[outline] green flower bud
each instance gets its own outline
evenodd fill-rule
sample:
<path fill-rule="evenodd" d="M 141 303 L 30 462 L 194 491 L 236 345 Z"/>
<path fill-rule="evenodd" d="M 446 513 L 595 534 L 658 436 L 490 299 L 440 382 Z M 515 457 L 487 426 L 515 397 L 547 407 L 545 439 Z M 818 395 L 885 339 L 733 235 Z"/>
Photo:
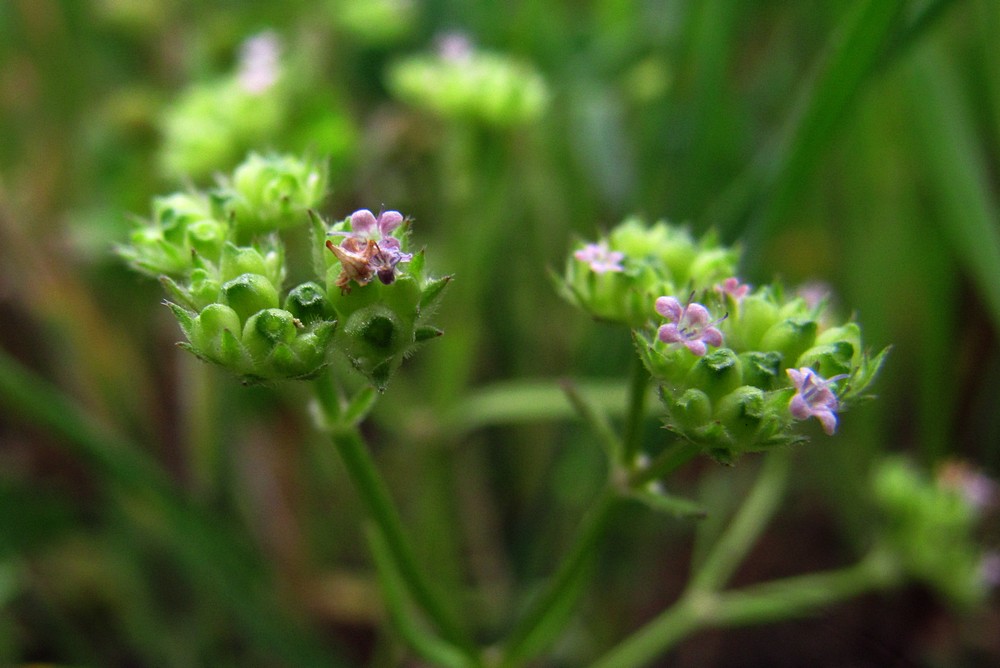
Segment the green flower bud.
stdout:
<path fill-rule="evenodd" d="M 332 318 L 332 309 L 327 300 L 325 292 L 319 285 L 313 282 L 309 282 L 299 285 L 288 293 L 283 307 L 304 324 L 308 325 L 321 320 L 328 320 Z"/>
<path fill-rule="evenodd" d="M 233 218 L 239 230 L 255 234 L 283 229 L 304 222 L 308 210 L 317 207 L 323 199 L 327 185 L 326 169 L 318 162 L 303 160 L 289 156 L 262 156 L 252 153 L 234 172 L 230 181 L 221 191 L 225 209 Z"/>
<path fill-rule="evenodd" d="M 683 433 L 701 427 L 710 421 L 712 417 L 712 404 L 710 399 L 703 391 L 696 389 L 687 389 L 677 400 L 672 400 L 666 392 L 661 387 L 661 398 L 670 404 L 669 416 L 670 428 Z"/>
<path fill-rule="evenodd" d="M 213 219 L 206 218 L 190 223 L 187 227 L 187 242 L 190 247 L 202 256 L 212 261 L 218 261 L 219 257 L 228 234 L 228 227 Z"/>
<path fill-rule="evenodd" d="M 189 338 L 191 345 L 198 355 L 206 359 L 222 364 L 233 363 L 240 360 L 233 358 L 233 350 L 223 350 L 223 333 L 227 331 L 238 336 L 242 330 L 239 317 L 233 309 L 223 304 L 214 303 L 205 307 L 194 321 Z"/>
<path fill-rule="evenodd" d="M 839 375 L 849 375 L 852 370 L 852 362 L 855 350 L 851 344 L 845 341 L 835 341 L 837 342 L 814 346 L 805 351 L 794 364 L 795 367 L 810 367 L 818 371 L 821 376 L 829 378 Z"/>
<path fill-rule="evenodd" d="M 746 447 L 751 447 L 766 415 L 765 406 L 765 393 L 756 387 L 744 385 L 723 397 L 718 403 L 714 416 L 717 421 L 723 425 L 732 436 L 734 443 Z"/>
<path fill-rule="evenodd" d="M 784 378 L 780 374 L 782 358 L 780 353 L 773 351 L 768 352 L 750 351 L 739 355 L 742 368 L 742 378 L 745 383 L 767 391 L 775 388 L 780 382 L 784 382 Z"/>
<path fill-rule="evenodd" d="M 196 307 L 201 308 L 218 300 L 220 295 L 221 285 L 219 281 L 209 272 L 203 269 L 194 269 L 191 274 L 188 291 L 189 295 Z"/>
<path fill-rule="evenodd" d="M 768 329 L 761 338 L 760 345 L 761 350 L 780 352 L 783 357 L 784 364 L 788 366 L 792 365 L 802 353 L 813 345 L 816 337 L 817 325 L 816 321 L 794 318 L 788 318 L 777 323 Z"/>
<path fill-rule="evenodd" d="M 698 359 L 685 379 L 685 386 L 701 389 L 714 402 L 743 384 L 742 377 L 742 365 L 736 354 L 728 348 L 720 348 L 706 354 Z"/>
<path fill-rule="evenodd" d="M 744 297 L 740 304 L 739 317 L 723 324 L 727 339 L 733 345 L 737 345 L 744 350 L 766 350 L 761 342 L 765 333 L 779 321 L 779 309 L 767 292 L 762 292 Z"/>
<path fill-rule="evenodd" d="M 384 390 L 392 374 L 401 363 L 405 352 L 414 344 L 414 330 L 393 311 L 380 302 L 354 311 L 348 318 L 337 336 L 337 341 L 355 368 L 369 379 L 380 391 Z"/>
<path fill-rule="evenodd" d="M 251 316 L 246 322 L 242 332 L 242 342 L 257 363 L 262 362 L 280 346 L 284 344 L 289 344 L 295 339 L 296 333 L 295 317 L 287 311 L 276 308 L 269 308 L 260 311 Z"/>
<path fill-rule="evenodd" d="M 265 277 L 259 274 L 247 273 L 222 284 L 221 295 L 223 302 L 232 308 L 240 318 L 241 322 L 245 322 L 254 314 L 265 309 L 277 308 L 279 304 L 278 294 L 273 284 Z"/>
<path fill-rule="evenodd" d="M 276 243 L 270 248 L 262 252 L 258 248 L 250 246 L 237 246 L 233 243 L 227 242 L 222 250 L 220 265 L 220 274 L 223 281 L 230 280 L 244 274 L 258 274 L 264 276 L 274 285 L 280 285 L 284 278 L 284 254 L 281 245 Z"/>

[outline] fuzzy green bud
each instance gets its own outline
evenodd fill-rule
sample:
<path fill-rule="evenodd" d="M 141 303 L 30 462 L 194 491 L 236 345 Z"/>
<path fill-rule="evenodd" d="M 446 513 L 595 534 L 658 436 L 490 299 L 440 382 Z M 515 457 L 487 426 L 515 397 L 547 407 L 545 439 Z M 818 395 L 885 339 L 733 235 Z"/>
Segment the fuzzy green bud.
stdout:
<path fill-rule="evenodd" d="M 307 325 L 320 320 L 329 320 L 332 316 L 332 310 L 327 300 L 325 292 L 316 282 L 306 282 L 292 289 L 285 299 L 284 308 L 300 321 Z"/>
<path fill-rule="evenodd" d="M 265 360 L 279 345 L 291 343 L 295 339 L 296 333 L 295 317 L 287 311 L 276 308 L 270 308 L 257 312 L 246 321 L 242 334 L 242 342 L 255 360 Z"/>
<path fill-rule="evenodd" d="M 246 322 L 251 316 L 261 310 L 278 307 L 279 303 L 278 293 L 273 284 L 265 277 L 259 274 L 247 273 L 222 284 L 221 294 L 222 300 L 236 312 L 242 322 Z"/>
<path fill-rule="evenodd" d="M 760 345 L 760 350 L 773 351 L 780 353 L 786 366 L 792 365 L 802 353 L 812 346 L 815 341 L 817 329 L 817 325 L 815 321 L 796 318 L 788 318 L 777 323 L 768 329 L 761 338 Z"/>
<path fill-rule="evenodd" d="M 742 377 L 742 365 L 738 357 L 731 349 L 721 348 L 706 354 L 698 360 L 687 375 L 685 384 L 689 387 L 699 388 L 714 402 L 743 384 Z"/>
<path fill-rule="evenodd" d="M 225 210 L 232 215 L 238 230 L 255 234 L 278 230 L 303 223 L 308 210 L 317 207 L 323 199 L 327 185 L 327 171 L 320 163 L 288 156 L 262 156 L 252 153 L 234 172 L 230 181 L 220 192 L 225 201 Z"/>

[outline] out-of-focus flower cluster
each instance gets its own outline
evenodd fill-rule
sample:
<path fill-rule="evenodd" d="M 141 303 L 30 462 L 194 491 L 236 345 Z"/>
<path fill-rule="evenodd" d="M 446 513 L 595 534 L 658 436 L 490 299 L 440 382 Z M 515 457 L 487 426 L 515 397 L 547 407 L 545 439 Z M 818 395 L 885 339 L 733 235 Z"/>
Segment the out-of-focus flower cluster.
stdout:
<path fill-rule="evenodd" d="M 557 282 L 562 295 L 595 318 L 630 326 L 640 357 L 660 389 L 667 427 L 720 461 L 733 462 L 740 454 L 804 440 L 801 422 L 814 417 L 827 434 L 835 433 L 839 414 L 864 397 L 887 352 L 872 356 L 863 348 L 859 324 L 850 321 L 833 327 L 824 301 L 814 302 L 798 296 L 787 296 L 780 284 L 753 289 L 735 277 L 739 250 L 721 246 L 713 235 L 696 240 L 686 230 L 661 222 L 650 225 L 631 217 L 596 242 L 580 243 L 568 261 L 564 275 Z"/>
<path fill-rule="evenodd" d="M 234 71 L 226 75 L 192 84 L 165 110 L 159 124 L 163 134 L 163 145 L 159 156 L 161 168 L 166 175 L 179 179 L 202 181 L 220 169 L 228 169 L 256 146 L 278 146 L 288 151 L 307 147 L 331 157 L 337 163 L 353 150 L 356 130 L 340 104 L 325 92 L 329 88 L 317 85 L 300 59 L 291 58 L 278 34 L 270 30 L 250 37 L 242 44 Z"/>
<path fill-rule="evenodd" d="M 441 333 L 425 322 L 449 280 L 426 278 L 422 253 L 407 253 L 409 225 L 397 211 L 384 212 L 378 217 L 364 209 L 328 228 L 316 215 L 312 217 L 312 278 L 286 290 L 287 258 L 280 231 L 309 223 L 311 210 L 320 204 L 326 192 L 326 169 L 316 160 L 252 154 L 214 189 L 177 193 L 154 200 L 152 217 L 142 222 L 119 252 L 138 271 L 160 278 L 170 298 L 168 303 L 188 340 L 182 346 L 204 360 L 224 366 L 248 382 L 313 377 L 323 369 L 333 348 L 342 351 L 359 371 L 381 390 L 402 360 L 419 342 Z"/>
<path fill-rule="evenodd" d="M 889 458 L 877 465 L 872 478 L 874 498 L 882 516 L 879 536 L 907 574 L 931 587 L 956 605 L 969 606 L 983 601 L 992 589 L 1000 585 L 1000 552 L 984 552 L 977 535 L 985 517 L 996 510 L 999 497 L 997 483 L 963 463 L 952 461 L 942 465 L 935 478 L 931 478 L 902 458 Z"/>
<path fill-rule="evenodd" d="M 529 122 L 539 117 L 548 104 L 549 92 L 544 79 L 529 66 L 507 56 L 476 50 L 462 34 L 448 34 L 439 38 L 437 53 L 410 57 L 394 64 L 388 72 L 388 86 L 393 93 L 403 101 L 445 118 L 472 119 L 491 125 L 508 126 Z"/>

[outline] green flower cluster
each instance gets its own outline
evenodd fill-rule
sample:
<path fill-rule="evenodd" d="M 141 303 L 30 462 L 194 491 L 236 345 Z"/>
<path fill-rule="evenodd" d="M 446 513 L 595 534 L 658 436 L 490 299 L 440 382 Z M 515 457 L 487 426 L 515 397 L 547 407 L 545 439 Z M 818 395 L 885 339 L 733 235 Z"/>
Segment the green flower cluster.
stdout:
<path fill-rule="evenodd" d="M 471 119 L 498 126 L 510 126 L 532 121 L 540 116 L 547 106 L 549 95 L 547 85 L 541 76 L 528 66 L 506 56 L 474 50 L 462 35 L 446 35 L 439 40 L 438 53 L 431 55 L 417 55 L 395 63 L 388 73 L 388 87 L 401 100 L 446 118 Z"/>
<path fill-rule="evenodd" d="M 685 293 L 695 286 L 711 286 L 735 274 L 739 254 L 737 250 L 720 246 L 713 234 L 696 241 L 686 229 L 659 221 L 651 225 L 636 217 L 631 217 L 616 227 L 603 239 L 596 243 L 578 243 L 576 249 L 568 260 L 563 278 L 557 281 L 558 290 L 569 301 L 599 320 L 624 324 L 636 329 L 645 325 L 651 316 L 653 302 L 658 296 Z"/>
<path fill-rule="evenodd" d="M 416 344 L 440 333 L 425 322 L 448 280 L 425 278 L 423 255 L 406 253 L 408 225 L 363 239 L 362 231 L 344 232 L 351 221 L 368 220 L 359 212 L 329 229 L 314 215 L 312 229 L 314 277 L 286 291 L 287 258 L 280 232 L 296 225 L 308 225 L 310 211 L 320 203 L 326 190 L 326 171 L 318 162 L 290 157 L 250 155 L 217 189 L 173 194 L 153 201 L 153 215 L 133 232 L 130 243 L 117 250 L 138 271 L 159 277 L 169 296 L 169 305 L 188 340 L 180 345 L 204 360 L 224 366 L 248 383 L 282 379 L 304 379 L 316 376 L 327 363 L 330 350 L 339 348 L 376 387 L 383 389 L 391 374 Z M 327 240 L 329 235 L 349 237 L 340 247 Z"/>
<path fill-rule="evenodd" d="M 958 606 L 970 606 L 982 601 L 993 587 L 1000 583 L 1000 563 L 996 554 L 985 554 L 975 538 L 986 508 L 996 503 L 997 484 L 956 461 L 945 464 L 933 480 L 902 458 L 887 458 L 876 467 L 872 479 L 874 499 L 881 512 L 883 527 L 879 534 L 906 573 L 937 591 Z"/>
<path fill-rule="evenodd" d="M 778 284 L 753 290 L 734 276 L 739 251 L 721 246 L 712 235 L 696 241 L 686 231 L 661 222 L 649 226 L 632 217 L 596 243 L 581 244 L 569 260 L 559 287 L 564 297 L 596 318 L 630 326 L 640 358 L 657 385 L 666 414 L 665 426 L 721 462 L 730 463 L 744 453 L 805 440 L 798 427 L 801 421 L 814 416 L 829 435 L 836 430 L 838 414 L 863 398 L 882 363 L 886 350 L 872 357 L 863 348 L 859 326 L 854 321 L 831 327 L 824 303 L 811 304 L 804 297 L 786 295 Z"/>
<path fill-rule="evenodd" d="M 164 140 L 158 160 L 164 173 L 175 178 L 199 181 L 211 176 L 220 167 L 228 169 L 242 158 L 252 147 L 283 142 L 284 147 L 308 146 L 337 159 L 347 155 L 353 147 L 355 131 L 349 118 L 327 94 L 318 92 L 304 68 L 284 57 L 282 43 L 277 34 L 267 31 L 248 38 L 242 45 L 236 69 L 230 74 L 190 85 L 164 112 L 159 122 Z"/>

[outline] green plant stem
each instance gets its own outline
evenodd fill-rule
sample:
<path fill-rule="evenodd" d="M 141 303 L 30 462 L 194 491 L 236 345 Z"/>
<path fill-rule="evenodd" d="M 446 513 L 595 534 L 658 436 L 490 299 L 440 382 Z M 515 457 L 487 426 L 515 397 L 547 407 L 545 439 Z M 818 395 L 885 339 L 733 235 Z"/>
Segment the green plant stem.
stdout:
<path fill-rule="evenodd" d="M 649 384 L 649 375 L 638 355 L 633 357 L 629 388 L 628 405 L 622 441 L 624 462 L 628 463 L 633 461 L 639 449 L 646 406 L 647 392 Z"/>
<path fill-rule="evenodd" d="M 678 440 L 668 446 L 646 466 L 633 472 L 628 481 L 629 488 L 638 489 L 650 481 L 661 479 L 673 472 L 696 456 L 700 451 L 700 447 L 687 441 Z"/>
<path fill-rule="evenodd" d="M 723 587 L 751 548 L 772 517 L 783 494 L 790 465 L 790 453 L 785 450 L 776 450 L 766 456 L 752 489 L 726 530 L 711 549 L 706 559 L 696 571 L 688 585 L 688 590 L 692 592 L 714 591 Z"/>
<path fill-rule="evenodd" d="M 890 556 L 878 550 L 874 550 L 860 562 L 842 569 L 793 577 L 753 586 L 737 591 L 721 593 L 690 590 L 675 604 L 592 664 L 591 668 L 633 668 L 649 664 L 690 634 L 704 628 L 745 626 L 787 619 L 808 614 L 818 609 L 873 590 L 888 588 L 900 581 L 900 572 Z"/>
<path fill-rule="evenodd" d="M 380 530 L 370 522 L 366 528 L 366 534 L 376 565 L 387 611 L 393 623 L 403 638 L 421 657 L 435 665 L 444 668 L 463 668 L 479 664 L 471 661 L 466 654 L 453 645 L 440 639 L 421 628 L 407 610 L 406 583 L 399 573 L 392 551 Z"/>
<path fill-rule="evenodd" d="M 583 519 L 574 544 L 544 591 L 515 626 L 505 644 L 501 666 L 519 666 L 554 639 L 569 613 L 579 587 L 580 577 L 593 558 L 598 543 L 605 533 L 622 499 L 613 487 L 608 486 L 598 497 L 587 515 Z"/>
<path fill-rule="evenodd" d="M 466 631 L 450 613 L 418 567 L 414 551 L 404 534 L 401 521 L 387 488 L 355 427 L 342 425 L 331 425 L 331 437 L 360 496 L 372 520 L 378 528 L 394 559 L 401 578 L 405 581 L 415 602 L 419 605 L 448 641 L 461 648 L 471 658 L 476 656 L 477 652 Z"/>

